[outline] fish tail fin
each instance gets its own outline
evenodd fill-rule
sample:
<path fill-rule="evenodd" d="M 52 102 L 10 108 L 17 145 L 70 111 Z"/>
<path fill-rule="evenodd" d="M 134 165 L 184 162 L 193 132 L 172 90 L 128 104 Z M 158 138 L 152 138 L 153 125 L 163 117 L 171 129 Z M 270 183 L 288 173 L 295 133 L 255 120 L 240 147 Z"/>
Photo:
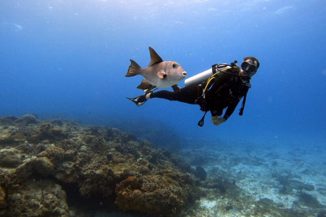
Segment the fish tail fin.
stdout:
<path fill-rule="evenodd" d="M 131 63 L 128 69 L 128 71 L 126 75 L 126 77 L 129 77 L 134 76 L 140 73 L 141 68 L 135 61 L 131 59 L 130 61 Z"/>

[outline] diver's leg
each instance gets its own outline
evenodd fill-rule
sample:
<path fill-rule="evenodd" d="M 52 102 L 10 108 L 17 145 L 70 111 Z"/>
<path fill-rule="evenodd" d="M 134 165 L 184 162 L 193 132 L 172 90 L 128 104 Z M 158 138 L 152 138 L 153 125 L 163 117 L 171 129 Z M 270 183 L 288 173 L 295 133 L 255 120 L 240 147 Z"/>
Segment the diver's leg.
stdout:
<path fill-rule="evenodd" d="M 160 98 L 169 100 L 174 101 L 178 101 L 191 104 L 196 104 L 198 98 L 201 94 L 202 90 L 196 85 L 194 86 L 188 86 L 183 88 L 176 92 L 167 91 L 165 90 L 154 92 L 151 91 L 147 92 L 146 91 L 144 95 L 141 95 L 137 97 L 131 98 L 127 98 L 139 106 L 143 105 L 148 99 L 153 98 Z"/>
<path fill-rule="evenodd" d="M 179 90 L 181 91 L 173 92 L 164 90 L 150 93 L 146 94 L 146 99 L 153 98 L 161 98 L 174 101 L 178 101 L 193 104 L 195 104 L 196 99 L 198 98 L 197 87 L 195 86 L 193 87 L 186 87 Z"/>

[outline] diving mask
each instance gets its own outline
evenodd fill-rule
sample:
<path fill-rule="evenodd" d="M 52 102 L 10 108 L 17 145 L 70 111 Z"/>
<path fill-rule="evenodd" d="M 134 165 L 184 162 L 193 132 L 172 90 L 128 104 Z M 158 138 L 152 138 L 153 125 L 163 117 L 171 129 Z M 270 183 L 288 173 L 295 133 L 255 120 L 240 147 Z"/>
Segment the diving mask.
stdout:
<path fill-rule="evenodd" d="M 256 73 L 257 69 L 257 67 L 254 63 L 250 63 L 246 61 L 242 63 L 241 66 L 241 67 L 248 75 L 249 76 L 251 77 L 252 76 Z"/>

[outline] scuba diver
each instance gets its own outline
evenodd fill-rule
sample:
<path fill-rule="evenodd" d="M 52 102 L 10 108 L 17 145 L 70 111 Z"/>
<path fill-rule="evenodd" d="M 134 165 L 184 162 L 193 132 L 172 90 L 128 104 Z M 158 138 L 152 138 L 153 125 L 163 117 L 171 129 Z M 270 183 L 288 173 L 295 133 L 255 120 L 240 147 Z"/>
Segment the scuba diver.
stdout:
<path fill-rule="evenodd" d="M 240 67 L 236 66 L 237 60 L 230 64 L 214 64 L 211 69 L 205 71 L 185 80 L 185 86 L 177 91 L 173 92 L 164 90 L 153 92 L 152 90 L 144 93 L 146 94 L 133 98 L 127 98 L 129 99 L 139 106 L 143 105 L 148 100 L 154 98 L 160 98 L 192 104 L 198 104 L 200 108 L 205 113 L 198 123 L 200 127 L 204 125 L 205 114 L 210 110 L 212 123 L 215 125 L 219 125 L 227 120 L 231 116 L 239 102 L 243 97 L 242 106 L 238 115 L 242 116 L 248 91 L 251 86 L 250 81 L 254 74 L 255 75 L 260 65 L 258 59 L 254 57 L 249 56 L 245 57 Z M 224 115 L 223 114 L 223 109 L 226 109 Z"/>

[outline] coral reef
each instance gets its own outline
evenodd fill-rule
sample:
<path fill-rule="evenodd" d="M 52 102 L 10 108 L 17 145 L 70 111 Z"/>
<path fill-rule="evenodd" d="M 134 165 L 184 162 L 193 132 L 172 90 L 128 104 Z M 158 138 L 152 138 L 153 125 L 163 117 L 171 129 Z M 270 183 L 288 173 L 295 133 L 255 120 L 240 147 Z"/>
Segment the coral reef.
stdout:
<path fill-rule="evenodd" d="M 233 146 L 213 146 L 197 145 L 192 148 L 180 150 L 179 155 L 155 148 L 148 142 L 139 139 L 134 136 L 115 128 L 84 126 L 75 123 L 58 120 L 50 121 L 42 121 L 31 114 L 21 117 L 8 117 L 0 118 L 0 216 L 9 217 L 13 216 L 22 217 L 28 216 L 37 217 L 45 216 L 54 217 L 80 217 L 119 216 L 123 217 L 142 216 L 169 217 L 173 216 L 186 217 L 211 217 L 215 216 L 234 217 L 258 217 L 262 216 L 283 217 L 326 217 L 326 174 L 324 170 L 326 162 L 324 157 L 314 158 L 321 149 L 305 158 L 301 157 L 310 152 L 298 148 L 287 152 L 282 146 L 280 151 L 275 150 L 275 146 L 269 147 Z"/>
<path fill-rule="evenodd" d="M 132 210 L 140 212 L 145 208 L 154 214 L 167 216 L 168 215 L 174 215 L 180 212 L 181 208 L 185 206 L 186 200 L 185 202 L 184 188 L 174 180 L 178 180 L 178 177 L 172 177 L 157 175 L 147 175 L 140 177 L 130 176 L 119 184 L 116 189 L 117 195 L 116 203 L 121 209 L 126 210 Z M 169 185 L 165 184 L 169 182 Z"/>
<path fill-rule="evenodd" d="M 7 207 L 6 206 L 6 193 L 3 187 L 0 186 L 0 209 L 3 208 Z"/>
<path fill-rule="evenodd" d="M 40 180 L 38 181 L 29 181 L 18 187 L 13 191 L 13 188 L 8 196 L 8 207 L 5 215 L 10 216 L 21 216 L 36 217 L 40 216 L 55 217 L 69 217 L 69 211 L 66 200 L 66 194 L 60 185 L 56 184 L 52 181 L 46 180 Z"/>
<path fill-rule="evenodd" d="M 200 198 L 191 209 L 187 209 L 186 217 L 195 217 L 199 216 L 208 217 L 218 216 L 229 217 L 239 216 L 240 217 L 259 217 L 263 216 L 280 217 L 320 217 L 325 216 L 326 204 L 325 183 L 326 177 L 323 173 L 325 164 L 324 151 L 318 150 L 319 155 L 309 150 L 304 149 L 296 151 L 296 158 L 289 157 L 289 153 L 294 153 L 291 149 L 285 151 L 283 145 L 278 151 L 273 144 L 273 147 L 266 146 L 251 148 L 250 149 L 244 146 L 229 145 L 229 146 L 190 148 L 182 150 L 183 155 L 188 163 L 194 168 L 202 167 L 207 173 L 207 178 L 200 181 L 199 185 L 202 192 Z M 310 145 L 308 149 L 313 149 Z M 307 159 L 304 155 L 308 155 Z"/>
<path fill-rule="evenodd" d="M 201 180 L 205 180 L 207 178 L 207 174 L 204 168 L 199 166 L 196 166 L 196 168 L 194 174 L 195 176 Z"/>
<path fill-rule="evenodd" d="M 91 203 L 109 205 L 113 204 L 121 210 L 160 216 L 170 216 L 178 214 L 195 198 L 197 193 L 193 176 L 178 165 L 168 152 L 153 148 L 148 142 L 137 140 L 135 137 L 113 128 L 89 127 L 79 125 L 74 123 L 57 120 L 53 121 L 41 121 L 31 114 L 21 117 L 8 117 L 0 118 L 0 216 L 30 216 L 35 217 L 42 216 L 57 217 L 74 216 L 69 206 L 69 198 L 77 196 Z"/>

